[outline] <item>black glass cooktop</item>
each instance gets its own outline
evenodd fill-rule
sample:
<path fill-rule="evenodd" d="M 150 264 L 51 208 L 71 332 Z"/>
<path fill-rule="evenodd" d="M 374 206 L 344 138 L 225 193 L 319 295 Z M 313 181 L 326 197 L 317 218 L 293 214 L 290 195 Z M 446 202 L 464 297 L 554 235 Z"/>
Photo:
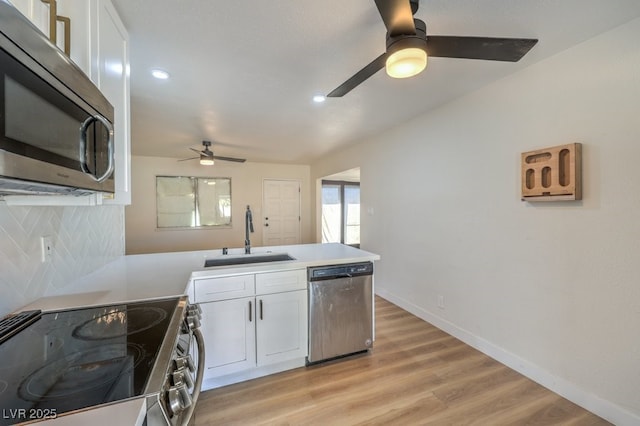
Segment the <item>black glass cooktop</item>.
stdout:
<path fill-rule="evenodd" d="M 178 301 L 178 298 L 45 313 L 29 326 L 0 344 L 0 424 L 20 423 L 32 416 L 57 415 L 70 411 L 141 395 L 144 390 Z"/>

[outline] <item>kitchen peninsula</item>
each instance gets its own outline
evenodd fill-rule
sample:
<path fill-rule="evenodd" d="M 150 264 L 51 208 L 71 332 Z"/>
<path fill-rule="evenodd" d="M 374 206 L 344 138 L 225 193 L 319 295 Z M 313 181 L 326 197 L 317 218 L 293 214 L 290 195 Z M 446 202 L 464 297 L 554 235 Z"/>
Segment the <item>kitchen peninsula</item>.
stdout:
<path fill-rule="evenodd" d="M 308 348 L 307 334 L 308 322 L 307 268 L 312 267 L 372 262 L 379 259 L 378 255 L 337 243 L 254 248 L 251 254 L 244 254 L 244 249 L 215 250 L 132 255 L 124 256 L 81 278 L 59 293 L 51 293 L 20 310 L 38 309 L 48 311 L 188 295 L 191 302 L 199 304 L 202 310 L 202 328 L 207 350 L 203 390 L 209 389 L 305 365 Z M 261 261 L 275 254 L 288 255 L 292 260 Z M 226 266 L 204 267 L 206 260 L 232 264 Z M 247 263 L 233 264 L 240 259 Z M 373 322 L 373 309 L 370 315 Z"/>

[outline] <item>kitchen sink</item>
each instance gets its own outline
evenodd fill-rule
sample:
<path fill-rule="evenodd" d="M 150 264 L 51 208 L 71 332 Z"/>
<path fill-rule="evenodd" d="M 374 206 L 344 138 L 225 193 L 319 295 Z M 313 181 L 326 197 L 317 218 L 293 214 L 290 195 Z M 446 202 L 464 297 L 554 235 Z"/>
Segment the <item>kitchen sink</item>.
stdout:
<path fill-rule="evenodd" d="M 225 266 L 232 265 L 237 265 L 259 263 L 281 261 L 296 260 L 286 253 L 265 253 L 267 254 L 262 254 L 234 256 L 229 256 L 223 255 L 223 256 L 205 260 L 204 267 Z"/>

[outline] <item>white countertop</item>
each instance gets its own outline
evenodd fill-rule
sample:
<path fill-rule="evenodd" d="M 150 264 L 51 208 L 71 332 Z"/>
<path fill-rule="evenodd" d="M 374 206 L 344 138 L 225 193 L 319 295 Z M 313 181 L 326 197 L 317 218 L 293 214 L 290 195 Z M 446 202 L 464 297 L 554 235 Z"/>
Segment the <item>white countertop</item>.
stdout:
<path fill-rule="evenodd" d="M 240 274 L 281 271 L 316 266 L 379 260 L 379 255 L 337 243 L 328 244 L 309 244 L 271 247 L 257 247 L 252 249 L 252 254 L 279 253 L 287 253 L 296 260 L 228 266 L 223 266 L 204 268 L 205 259 L 223 256 L 221 250 L 211 250 L 133 255 L 123 256 L 107 264 L 94 272 L 79 279 L 62 289 L 52 292 L 19 310 L 40 309 L 44 311 L 57 310 L 85 306 L 92 306 L 147 299 L 154 299 L 184 295 L 191 280 L 195 278 L 236 275 Z M 245 256 L 243 248 L 229 250 L 228 257 Z"/>

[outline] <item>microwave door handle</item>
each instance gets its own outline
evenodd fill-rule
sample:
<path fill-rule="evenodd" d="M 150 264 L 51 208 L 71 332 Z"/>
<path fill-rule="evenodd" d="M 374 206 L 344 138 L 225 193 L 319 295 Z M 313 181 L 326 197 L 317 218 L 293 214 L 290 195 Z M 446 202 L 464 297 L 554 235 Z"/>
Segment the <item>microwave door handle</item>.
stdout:
<path fill-rule="evenodd" d="M 90 175 L 96 182 L 102 182 L 108 178 L 112 173 L 114 169 L 114 134 L 113 127 L 110 122 L 100 115 L 88 118 L 82 125 L 80 131 L 79 157 L 83 172 Z M 99 177 L 94 176 L 89 169 L 86 163 L 87 130 L 90 124 L 92 124 L 96 120 L 103 124 L 108 130 L 107 150 L 108 158 L 108 163 L 107 170 Z"/>
<path fill-rule="evenodd" d="M 86 159 L 87 153 L 86 149 L 87 143 L 87 130 L 90 125 L 95 121 L 94 117 L 90 116 L 83 122 L 80 129 L 79 152 L 79 159 L 82 171 L 87 174 L 93 176 L 86 163 Z"/>

